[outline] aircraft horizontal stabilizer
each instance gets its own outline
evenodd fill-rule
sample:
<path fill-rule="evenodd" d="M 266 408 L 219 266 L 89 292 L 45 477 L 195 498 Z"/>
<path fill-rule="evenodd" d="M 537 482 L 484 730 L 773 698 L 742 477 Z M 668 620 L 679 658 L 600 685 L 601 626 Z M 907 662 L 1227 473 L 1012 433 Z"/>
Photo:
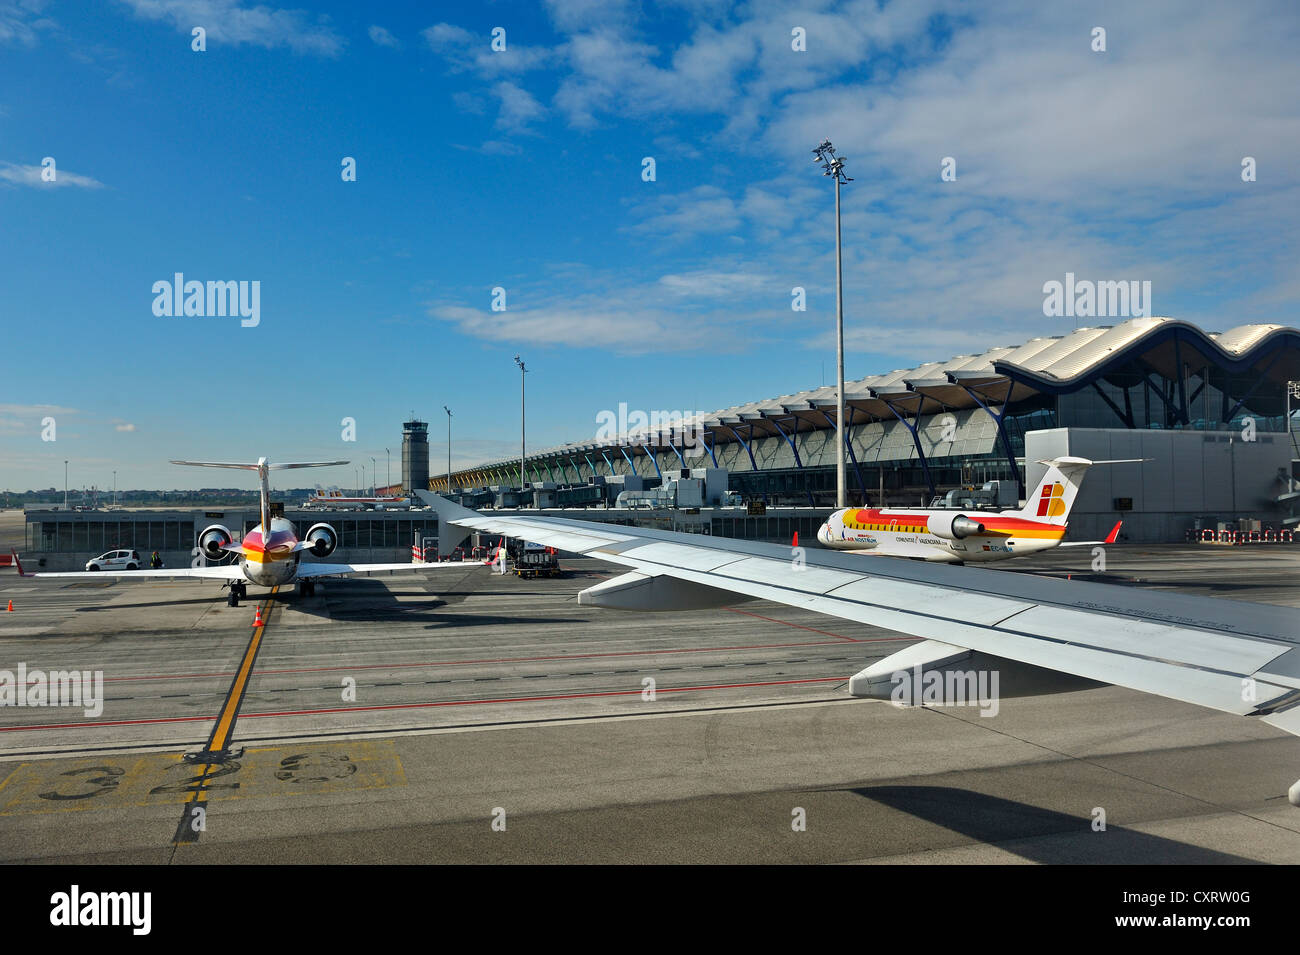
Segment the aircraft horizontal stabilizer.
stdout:
<path fill-rule="evenodd" d="M 262 465 L 257 462 L 250 463 L 228 462 L 212 462 L 177 460 L 173 460 L 169 462 L 178 465 L 250 470 L 257 471 Z M 345 465 L 351 462 L 344 460 L 314 462 L 276 463 L 266 463 L 267 470 L 299 469 L 303 468 Z"/>
<path fill-rule="evenodd" d="M 269 470 L 299 469 L 303 468 L 335 466 L 346 465 L 351 462 L 344 460 L 335 460 L 337 461 L 314 462 L 276 463 L 268 464 Z"/>

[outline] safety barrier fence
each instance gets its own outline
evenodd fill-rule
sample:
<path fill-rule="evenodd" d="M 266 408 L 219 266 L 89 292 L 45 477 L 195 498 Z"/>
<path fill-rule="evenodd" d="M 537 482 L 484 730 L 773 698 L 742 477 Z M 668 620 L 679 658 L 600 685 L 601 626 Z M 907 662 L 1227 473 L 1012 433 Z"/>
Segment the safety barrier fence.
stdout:
<path fill-rule="evenodd" d="M 1187 530 L 1185 539 L 1189 542 L 1226 544 L 1235 545 L 1279 543 L 1288 544 L 1300 541 L 1300 535 L 1295 534 L 1291 529 L 1280 529 L 1268 528 L 1260 530 L 1221 530 L 1208 528 L 1199 530 L 1193 529 Z"/>

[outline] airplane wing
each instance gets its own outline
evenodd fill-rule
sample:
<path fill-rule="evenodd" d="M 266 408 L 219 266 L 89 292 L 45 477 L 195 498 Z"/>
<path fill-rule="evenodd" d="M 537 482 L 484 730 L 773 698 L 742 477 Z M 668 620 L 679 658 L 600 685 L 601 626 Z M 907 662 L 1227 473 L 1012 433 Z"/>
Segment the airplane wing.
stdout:
<path fill-rule="evenodd" d="M 245 575 L 238 564 L 168 569 L 142 569 L 131 571 L 25 572 L 15 552 L 13 557 L 19 576 L 28 578 L 145 579 L 196 578 L 224 580 L 245 580 Z M 340 563 L 300 563 L 296 575 L 298 579 L 356 575 L 380 572 L 411 572 L 420 573 L 437 570 L 482 568 L 484 564 L 480 561 L 446 562 L 425 564 L 401 563 L 348 564 Z"/>
<path fill-rule="evenodd" d="M 421 573 L 440 570 L 482 568 L 485 564 L 480 561 L 456 562 L 451 561 L 425 564 L 408 562 L 404 563 L 347 564 L 343 563 L 300 563 L 297 572 L 298 579 L 309 578 L 338 577 L 379 572 L 406 572 Z"/>
<path fill-rule="evenodd" d="M 239 564 L 218 565 L 214 566 L 111 571 L 51 572 L 25 572 L 16 552 L 12 552 L 13 561 L 17 568 L 19 576 L 29 578 L 48 578 L 141 579 L 196 578 L 224 580 L 243 580 L 244 576 Z"/>
<path fill-rule="evenodd" d="M 430 494 L 442 524 L 511 536 L 627 566 L 632 571 L 579 593 L 580 604 L 646 611 L 724 606 L 740 597 L 760 598 L 894 630 L 926 640 L 864 670 L 850 679 L 850 694 L 880 698 L 891 674 L 922 666 L 977 665 L 1004 670 L 1002 696 L 1020 695 L 1008 676 L 1018 677 L 1028 692 L 1042 692 L 1043 677 L 1058 674 L 1135 689 L 1244 716 L 1253 716 L 1300 736 L 1300 634 L 1293 608 L 921 562 L 873 561 L 865 571 L 860 556 L 813 548 L 796 553 L 786 546 L 560 518 L 479 514 Z M 1300 806 L 1299 782 L 1289 795 Z M 443 535 L 441 546 L 451 546 L 454 535 Z"/>

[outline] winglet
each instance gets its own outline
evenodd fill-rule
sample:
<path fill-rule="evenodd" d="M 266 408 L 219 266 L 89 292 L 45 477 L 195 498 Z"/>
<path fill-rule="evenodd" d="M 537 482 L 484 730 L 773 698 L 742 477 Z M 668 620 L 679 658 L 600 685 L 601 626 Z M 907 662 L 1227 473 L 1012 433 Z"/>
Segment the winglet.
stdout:
<path fill-rule="evenodd" d="M 1122 520 L 1119 520 L 1114 526 L 1105 539 L 1103 543 L 1107 544 L 1111 544 L 1115 543 L 1122 525 Z"/>
<path fill-rule="evenodd" d="M 33 574 L 26 574 L 23 570 L 19 556 L 16 550 L 11 549 L 12 560 L 17 569 L 18 575 L 22 577 L 36 576 Z"/>
<path fill-rule="evenodd" d="M 481 515 L 435 493 L 416 488 L 412 492 L 420 501 L 434 508 L 439 520 L 439 556 L 450 554 L 470 536 L 472 529 L 455 526 L 459 521 L 479 519 Z"/>

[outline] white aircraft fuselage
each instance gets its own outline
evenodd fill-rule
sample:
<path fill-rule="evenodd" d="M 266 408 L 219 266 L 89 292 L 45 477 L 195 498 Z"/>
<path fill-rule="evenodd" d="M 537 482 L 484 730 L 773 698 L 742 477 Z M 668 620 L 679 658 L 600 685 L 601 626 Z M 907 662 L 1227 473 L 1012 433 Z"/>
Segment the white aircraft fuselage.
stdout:
<path fill-rule="evenodd" d="M 246 533 L 241 542 L 243 553 L 239 565 L 250 583 L 268 587 L 289 584 L 295 579 L 302 551 L 297 547 L 299 540 L 291 522 L 279 517 L 270 519 L 271 528 L 269 535 L 262 524 Z"/>
<path fill-rule="evenodd" d="M 982 562 L 999 560 L 1049 549 L 1059 545 L 1067 526 L 1025 519 L 1020 511 L 959 511 L 932 509 L 845 508 L 832 514 L 818 531 L 818 542 L 832 549 L 941 562 Z"/>
<path fill-rule="evenodd" d="M 818 542 L 831 549 L 946 563 L 990 562 L 1035 553 L 1061 546 L 1068 526 L 1067 521 L 1087 469 L 1097 462 L 1075 457 L 1062 457 L 1043 462 L 1048 468 L 1022 508 L 997 510 L 973 509 L 964 512 L 947 508 L 845 508 L 835 511 L 818 530 Z M 1066 547 L 1115 543 L 1120 527 L 1118 522 L 1104 541 L 1070 542 Z"/>

